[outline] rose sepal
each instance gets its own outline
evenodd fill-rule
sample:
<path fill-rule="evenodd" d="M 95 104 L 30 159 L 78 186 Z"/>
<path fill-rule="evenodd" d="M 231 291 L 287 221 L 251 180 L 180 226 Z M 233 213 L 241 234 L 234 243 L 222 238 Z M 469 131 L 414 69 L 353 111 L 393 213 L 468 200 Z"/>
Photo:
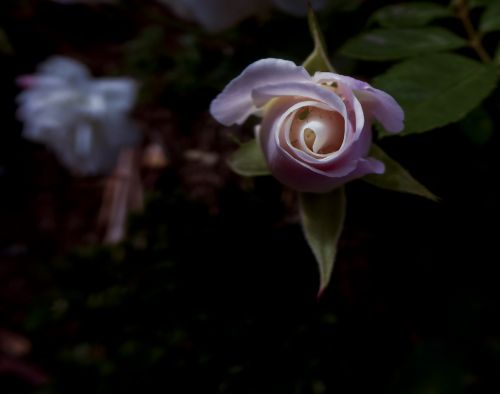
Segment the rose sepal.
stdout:
<path fill-rule="evenodd" d="M 388 155 L 379 147 L 375 144 L 372 144 L 370 150 L 369 155 L 385 164 L 385 172 L 381 174 L 370 174 L 362 178 L 365 181 L 376 187 L 388 190 L 411 194 L 426 198 L 436 202 L 440 199 L 432 193 L 432 192 L 419 182 L 399 163 Z"/>
<path fill-rule="evenodd" d="M 337 252 L 337 245 L 342 231 L 345 218 L 346 208 L 346 200 L 344 187 L 339 187 L 328 193 L 299 193 L 299 201 L 300 215 L 302 227 L 306 240 L 314 255 L 317 262 L 320 276 L 318 298 L 322 295 L 329 283 L 331 276 Z"/>
<path fill-rule="evenodd" d="M 271 174 L 266 161 L 261 147 L 256 139 L 253 139 L 249 141 L 241 144 L 239 148 L 231 154 L 227 160 L 227 163 L 231 170 L 241 176 L 248 177 L 266 176 Z"/>
<path fill-rule="evenodd" d="M 327 53 L 326 45 L 313 9 L 308 2 L 308 24 L 312 39 L 313 37 L 314 48 L 312 52 L 308 57 L 303 64 L 303 66 L 312 76 L 316 71 L 330 72 L 334 72 L 334 69 L 329 60 Z"/>

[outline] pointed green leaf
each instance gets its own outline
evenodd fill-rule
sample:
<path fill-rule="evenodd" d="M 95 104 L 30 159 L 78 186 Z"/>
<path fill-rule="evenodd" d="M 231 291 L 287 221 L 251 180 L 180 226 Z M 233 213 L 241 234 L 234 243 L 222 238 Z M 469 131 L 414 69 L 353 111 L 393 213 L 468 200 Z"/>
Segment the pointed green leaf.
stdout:
<path fill-rule="evenodd" d="M 420 2 L 412 2 L 386 6 L 375 12 L 371 19 L 384 27 L 417 27 L 426 25 L 434 19 L 448 17 L 453 17 L 453 14 L 449 8 L 434 3 Z"/>
<path fill-rule="evenodd" d="M 479 25 L 479 29 L 482 33 L 486 33 L 500 30 L 500 2 L 498 1 L 496 2 L 491 2 L 486 9 L 482 15 L 480 19 Z"/>
<path fill-rule="evenodd" d="M 363 180 L 377 187 L 384 189 L 417 195 L 434 201 L 438 201 L 438 198 L 424 186 L 411 176 L 411 174 L 406 170 L 396 161 L 390 157 L 379 147 L 373 144 L 369 155 L 383 162 L 386 168 L 384 174 L 373 174 L 365 176 Z"/>
<path fill-rule="evenodd" d="M 261 148 L 256 139 L 243 143 L 228 159 L 228 164 L 233 171 L 242 176 L 248 177 L 270 175 L 270 172 Z"/>
<path fill-rule="evenodd" d="M 345 216 L 346 204 L 345 193 L 343 188 L 338 188 L 331 192 L 322 194 L 304 193 L 300 193 L 300 210 L 302 226 L 307 242 L 312 250 L 318 264 L 320 276 L 320 284 L 318 296 L 320 296 L 328 284 L 332 273 L 337 250 L 337 243 L 342 231 Z"/>
<path fill-rule="evenodd" d="M 496 68 L 492 65 L 486 65 L 462 56 L 451 54 L 436 54 L 406 61 L 396 65 L 374 80 L 374 86 L 385 91 L 393 96 L 403 108 L 405 112 L 405 128 L 402 135 L 428 131 L 462 119 L 469 112 L 480 104 L 495 88 L 497 81 Z"/>
<path fill-rule="evenodd" d="M 376 29 L 362 34 L 349 40 L 341 49 L 341 54 L 350 57 L 363 60 L 378 61 L 396 60 L 420 55 L 428 53 L 437 52 L 465 47 L 467 44 L 466 40 L 445 29 L 437 27 L 425 27 L 423 28 L 412 28 Z"/>
<path fill-rule="evenodd" d="M 314 43 L 314 50 L 309 56 L 303 64 L 304 67 L 311 75 L 318 71 L 333 72 L 334 69 L 328 58 L 326 47 L 320 28 L 313 9 L 309 5 L 308 14 L 308 20 L 310 32 Z"/>
<path fill-rule="evenodd" d="M 7 37 L 7 36 L 1 28 L 0 29 L 0 54 L 1 52 L 6 53 L 12 53 L 12 48 Z"/>

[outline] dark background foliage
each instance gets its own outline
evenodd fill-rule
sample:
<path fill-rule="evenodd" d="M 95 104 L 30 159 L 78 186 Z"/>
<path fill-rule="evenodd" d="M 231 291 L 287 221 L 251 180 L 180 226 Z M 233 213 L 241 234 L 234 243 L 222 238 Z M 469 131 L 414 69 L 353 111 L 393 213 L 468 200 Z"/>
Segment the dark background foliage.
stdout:
<path fill-rule="evenodd" d="M 10 394 L 192 392 L 221 393 L 497 393 L 500 389 L 500 337 L 498 269 L 498 135 L 488 133 L 499 123 L 499 92 L 494 92 L 477 111 L 464 120 L 425 134 L 382 139 L 380 145 L 441 199 L 438 204 L 408 195 L 382 191 L 359 181 L 349 185 L 347 221 L 331 283 L 323 298 L 316 300 L 317 270 L 298 223 L 295 195 L 270 178 L 244 179 L 230 173 L 223 160 L 236 147 L 232 135 L 244 140 L 251 136 L 251 127 L 228 130 L 216 124 L 207 113 L 208 104 L 218 91 L 250 62 L 270 55 L 301 62 L 312 49 L 305 20 L 276 13 L 248 20 L 221 34 L 206 34 L 197 27 L 175 19 L 162 7 L 150 1 L 126 0 L 115 6 L 65 6 L 45 1 L 1 1 L 0 27 L 5 31 L 13 50 L 0 56 L 0 114 L 2 134 L 0 156 L 0 393 Z M 54 54 L 70 55 L 89 65 L 95 75 L 132 75 L 142 81 L 141 99 L 134 116 L 141 122 L 146 141 L 160 138 L 167 151 L 169 165 L 160 173 L 142 175 L 155 179 L 148 186 L 145 210 L 130 217 L 127 239 L 116 246 L 99 246 L 96 225 L 103 179 L 73 179 L 43 147 L 24 141 L 15 114 L 16 76 L 32 72 L 37 64 Z M 332 53 L 364 27 L 378 4 L 367 2 L 338 2 L 319 17 Z M 389 63 L 356 62 L 340 55 L 332 57 L 339 72 L 369 79 L 387 70 Z M 183 156 L 186 149 L 202 150 L 218 158 L 215 164 L 192 163 Z M 442 23 L 462 36 L 461 26 L 454 21 Z"/>

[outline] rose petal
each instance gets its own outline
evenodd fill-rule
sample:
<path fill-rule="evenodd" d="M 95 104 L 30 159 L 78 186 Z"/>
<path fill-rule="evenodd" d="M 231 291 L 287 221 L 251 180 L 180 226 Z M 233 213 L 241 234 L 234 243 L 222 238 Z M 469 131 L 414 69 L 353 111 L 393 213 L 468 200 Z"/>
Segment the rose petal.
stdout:
<path fill-rule="evenodd" d="M 348 86 L 340 87 L 337 92 L 327 87 L 314 83 L 309 82 L 305 83 L 301 82 L 289 82 L 270 85 L 256 89 L 253 93 L 254 102 L 257 106 L 261 106 L 270 100 L 276 97 L 292 96 L 297 97 L 302 97 L 309 100 L 315 100 L 329 106 L 341 114 L 345 118 L 350 119 L 346 124 L 346 131 L 344 141 L 341 148 L 339 150 L 339 154 L 351 143 L 358 139 L 365 124 L 363 110 L 359 100 L 353 95 Z M 331 73 L 324 73 L 330 75 L 336 75 Z M 343 95 L 341 99 L 339 93 Z"/>
<path fill-rule="evenodd" d="M 388 132 L 397 133 L 403 130 L 404 126 L 404 113 L 402 109 L 392 96 L 378 89 L 370 88 L 367 90 L 356 91 L 356 94 L 363 107 L 364 111 L 379 121 Z"/>
<path fill-rule="evenodd" d="M 346 175 L 336 176 L 305 165 L 304 163 L 292 158 L 286 154 L 284 150 L 278 149 L 276 145 L 272 143 L 272 139 L 270 139 L 265 154 L 270 169 L 274 176 L 282 183 L 295 190 L 303 192 L 327 192 L 348 182 L 374 172 L 378 174 L 385 172 L 383 163 L 372 158 L 361 159 L 350 162 L 342 167 Z"/>
<path fill-rule="evenodd" d="M 374 88 L 369 84 L 363 81 L 358 80 L 351 77 L 333 73 L 323 72 L 316 72 L 312 80 L 318 83 L 335 81 L 350 87 L 355 93 L 361 104 L 366 115 L 379 121 L 388 132 L 395 133 L 400 132 L 404 127 L 404 113 L 402 109 L 392 96 L 381 90 Z"/>
<path fill-rule="evenodd" d="M 257 135 L 271 172 L 282 183 L 296 190 L 306 192 L 326 192 L 355 179 L 371 173 L 384 173 L 384 163 L 367 156 L 372 140 L 372 121 L 377 118 L 389 131 L 396 132 L 402 130 L 404 113 L 392 97 L 362 81 L 333 73 L 316 73 L 313 78 L 309 77 L 303 68 L 288 62 L 275 59 L 266 59 L 250 66 L 237 78 L 212 102 L 211 111 L 214 117 L 224 124 L 242 123 L 251 113 L 261 108 L 260 114 L 263 118 Z M 278 61 L 285 71 L 277 72 Z M 307 113 L 300 112 L 307 108 Z"/>
<path fill-rule="evenodd" d="M 226 87 L 212 102 L 210 107 L 210 111 L 213 117 L 221 123 L 227 126 L 234 124 L 242 124 L 250 114 L 256 111 L 252 98 L 252 91 L 265 86 L 282 82 L 306 82 L 312 79 L 302 66 L 296 66 L 293 62 L 277 59 L 262 59 L 250 65 L 237 77 L 230 82 Z"/>
<path fill-rule="evenodd" d="M 371 157 L 367 157 L 358 160 L 356 164 L 356 168 L 346 176 L 338 178 L 334 178 L 337 182 L 334 187 L 336 187 L 369 174 L 383 174 L 385 171 L 385 167 L 384 163 L 376 159 Z"/>
<path fill-rule="evenodd" d="M 371 142 L 371 132 L 367 125 L 360 138 L 347 147 L 341 156 L 331 160 L 316 159 L 309 157 L 309 163 L 295 156 L 283 146 L 282 140 L 276 139 L 283 121 L 282 116 L 288 109 L 301 102 L 301 98 L 293 97 L 286 97 L 280 99 L 270 107 L 264 118 L 259 131 L 259 137 L 262 148 L 270 169 L 273 174 L 279 181 L 293 189 L 304 192 L 326 192 L 347 182 L 370 173 L 383 173 L 384 167 L 382 163 L 370 158 L 364 159 L 359 157 L 366 154 Z"/>
<path fill-rule="evenodd" d="M 263 105 L 268 101 L 276 97 L 290 96 L 301 97 L 308 99 L 316 100 L 329 106 L 334 110 L 338 112 L 345 117 L 347 114 L 346 106 L 340 97 L 332 91 L 320 85 L 308 81 L 306 82 L 287 82 L 270 84 L 254 89 L 252 95 L 255 105 L 259 107 Z"/>
<path fill-rule="evenodd" d="M 265 133 L 269 132 L 273 137 L 278 148 L 284 150 L 295 160 L 299 160 L 312 171 L 318 171 L 328 176 L 344 176 L 350 169 L 350 162 L 366 155 L 372 140 L 371 124 L 364 123 L 364 128 L 348 139 L 346 137 L 338 150 L 327 155 L 312 155 L 292 145 L 290 137 L 292 123 L 291 114 L 304 106 L 315 106 L 322 109 L 329 109 L 325 103 L 310 101 L 302 101 L 303 97 L 284 97 L 279 99 L 271 105 L 269 110 L 264 115 L 262 126 Z M 353 131 L 349 127 L 346 127 L 345 136 Z M 274 127 L 274 130 L 270 130 L 269 127 Z M 350 126 L 348 121 L 345 126 Z"/>
<path fill-rule="evenodd" d="M 319 101 L 301 101 L 305 99 L 301 97 L 293 97 L 289 98 L 285 96 L 279 99 L 271 105 L 269 110 L 265 113 L 262 125 L 275 124 L 274 137 L 279 148 L 287 151 L 291 156 L 314 166 L 324 166 L 338 157 L 342 155 L 342 151 L 346 149 L 345 138 L 340 149 L 328 155 L 319 155 L 312 152 L 308 153 L 292 144 L 292 126 L 294 113 L 304 107 L 311 106 L 324 110 L 330 110 L 329 106 Z M 284 106 L 286 102 L 290 103 L 289 107 Z M 278 107 L 281 112 L 277 112 Z M 347 126 L 346 131 L 350 130 Z"/>

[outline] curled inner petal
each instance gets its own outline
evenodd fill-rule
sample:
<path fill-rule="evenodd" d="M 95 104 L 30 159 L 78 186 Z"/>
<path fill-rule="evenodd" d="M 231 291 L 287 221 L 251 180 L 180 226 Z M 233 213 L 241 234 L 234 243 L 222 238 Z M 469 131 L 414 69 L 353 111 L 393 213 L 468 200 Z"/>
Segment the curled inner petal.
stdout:
<path fill-rule="evenodd" d="M 290 129 L 290 138 L 291 142 L 294 147 L 316 155 L 326 155 L 338 151 L 342 145 L 345 134 L 345 123 L 341 114 L 335 111 L 327 110 L 312 106 L 308 106 L 299 110 L 294 113 Z"/>
<path fill-rule="evenodd" d="M 309 149 L 313 150 L 314 143 L 316 139 L 316 135 L 313 129 L 307 128 L 304 131 L 304 141 L 306 145 Z"/>

